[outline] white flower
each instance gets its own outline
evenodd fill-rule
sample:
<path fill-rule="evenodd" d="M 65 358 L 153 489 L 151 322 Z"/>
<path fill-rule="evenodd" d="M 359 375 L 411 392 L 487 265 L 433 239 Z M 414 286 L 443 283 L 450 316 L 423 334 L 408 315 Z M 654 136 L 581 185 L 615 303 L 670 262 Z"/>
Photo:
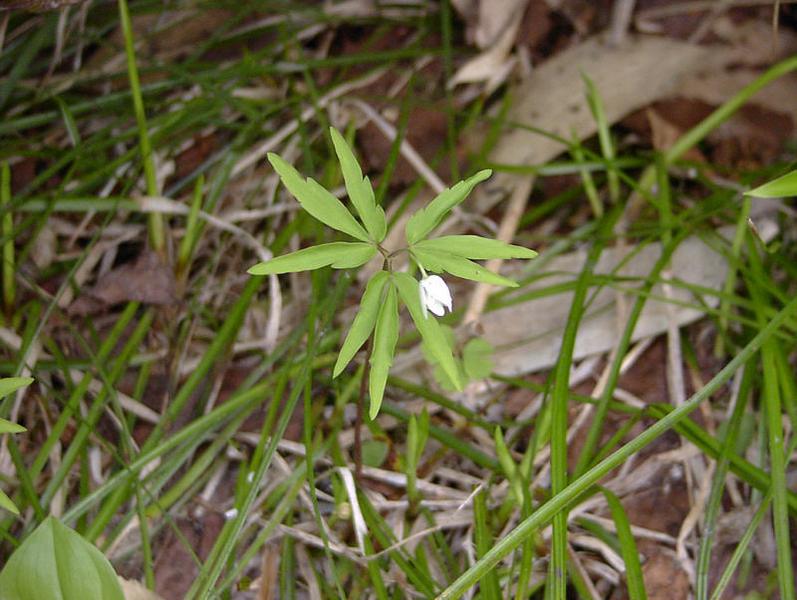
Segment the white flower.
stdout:
<path fill-rule="evenodd" d="M 446 307 L 450 313 L 452 310 L 452 299 L 450 291 L 443 279 L 437 275 L 429 275 L 420 280 L 419 284 L 421 304 L 424 312 L 424 317 L 428 317 L 427 309 L 437 316 L 444 316 Z"/>

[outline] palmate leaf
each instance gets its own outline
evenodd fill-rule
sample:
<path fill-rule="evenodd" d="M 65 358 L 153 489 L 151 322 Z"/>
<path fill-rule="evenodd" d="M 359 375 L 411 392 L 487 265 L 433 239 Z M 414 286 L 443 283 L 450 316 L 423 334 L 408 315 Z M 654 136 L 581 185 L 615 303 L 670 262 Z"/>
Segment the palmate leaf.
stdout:
<path fill-rule="evenodd" d="M 436 272 L 446 272 L 461 278 L 482 282 L 494 285 L 510 287 L 518 287 L 517 282 L 494 273 L 467 259 L 450 253 L 416 247 L 412 251 L 414 258 L 428 270 Z"/>
<path fill-rule="evenodd" d="M 277 155 L 269 152 L 268 159 L 286 187 L 308 213 L 315 218 L 330 227 L 348 234 L 355 238 L 365 241 L 369 240 L 368 234 L 341 202 L 322 186 L 311 178 L 303 179 L 296 169 Z"/>
<path fill-rule="evenodd" d="M 342 135 L 334 128 L 330 126 L 330 133 L 340 164 L 347 192 L 350 199 L 373 241 L 380 242 L 384 239 L 386 232 L 386 222 L 384 210 L 376 205 L 374 191 L 368 178 L 364 177 L 361 169 L 351 149 Z"/>
<path fill-rule="evenodd" d="M 396 287 L 389 285 L 377 319 L 374 336 L 373 349 L 370 360 L 370 372 L 369 383 L 370 403 L 369 415 L 372 420 L 377 416 L 382 402 L 388 374 L 393 361 L 398 335 L 398 309 Z"/>
<path fill-rule="evenodd" d="M 436 319 L 430 316 L 425 316 L 420 303 L 420 290 L 418 281 L 408 273 L 393 273 L 393 279 L 402 301 L 406 305 L 415 324 L 428 350 L 435 358 L 440 366 L 448 376 L 457 390 L 462 390 L 462 383 L 460 373 L 450 347 L 446 341 L 444 333 Z"/>
<path fill-rule="evenodd" d="M 115 573 L 109 562 L 97 548 L 53 517 L 47 517 L 11 556 L 0 574 L 0 600 L 36 600 L 46 598 L 57 598 L 63 600 L 83 600 L 96 598 L 106 600 L 125 600 Z"/>
<path fill-rule="evenodd" d="M 797 196 L 797 169 L 789 173 L 762 185 L 750 191 L 746 192 L 746 195 L 763 198 L 784 197 Z"/>
<path fill-rule="evenodd" d="M 537 252 L 521 246 L 513 245 L 496 240 L 473 235 L 453 235 L 418 241 L 413 247 L 435 251 L 441 251 L 467 258 L 480 260 L 485 259 L 529 259 L 537 257 Z"/>
<path fill-rule="evenodd" d="M 365 263 L 375 255 L 377 250 L 373 244 L 358 242 L 334 242 L 317 245 L 259 263 L 249 268 L 247 272 L 253 275 L 265 275 L 286 273 L 317 269 L 328 265 L 338 269 L 357 267 Z"/>
<path fill-rule="evenodd" d="M 467 179 L 456 184 L 452 187 L 443 191 L 424 208 L 416 212 L 408 221 L 406 227 L 406 237 L 408 244 L 412 245 L 421 240 L 436 227 L 438 226 L 444 216 L 454 207 L 462 202 L 477 184 L 490 177 L 493 171 L 486 169 L 479 172 Z"/>
<path fill-rule="evenodd" d="M 380 271 L 370 279 L 362 296 L 359 309 L 339 352 L 333 371 L 333 379 L 339 375 L 366 341 L 374 329 L 381 304 L 383 289 L 389 276 L 386 271 Z"/>

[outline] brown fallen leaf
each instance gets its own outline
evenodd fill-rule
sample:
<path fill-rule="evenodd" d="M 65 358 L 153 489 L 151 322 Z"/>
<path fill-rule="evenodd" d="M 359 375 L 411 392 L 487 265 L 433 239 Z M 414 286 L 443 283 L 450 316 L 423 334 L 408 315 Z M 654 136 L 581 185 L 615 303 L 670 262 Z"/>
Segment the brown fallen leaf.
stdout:
<path fill-rule="evenodd" d="M 690 587 L 688 575 L 681 566 L 673 551 L 663 546 L 657 545 L 647 550 L 647 559 L 642 568 L 644 583 L 647 594 L 649 600 L 684 600 L 689 597 Z"/>
<path fill-rule="evenodd" d="M 178 296 L 174 276 L 170 268 L 164 264 L 158 254 L 146 249 L 133 262 L 125 264 L 101 277 L 91 290 L 80 296 L 69 308 L 69 313 L 76 315 L 87 315 L 112 305 L 124 302 L 135 301 L 153 305 L 172 305 L 177 302 Z"/>
<path fill-rule="evenodd" d="M 650 127 L 653 147 L 657 150 L 661 151 L 665 151 L 671 148 L 682 136 L 685 132 L 686 128 L 679 127 L 652 107 L 645 110 L 648 123 Z M 694 162 L 705 163 L 705 159 L 697 147 L 689 149 L 684 155 L 683 158 Z"/>
<path fill-rule="evenodd" d="M 118 577 L 119 582 L 123 592 L 125 600 L 163 600 L 161 596 L 148 589 L 141 583 L 137 581 L 125 579 L 121 577 Z"/>

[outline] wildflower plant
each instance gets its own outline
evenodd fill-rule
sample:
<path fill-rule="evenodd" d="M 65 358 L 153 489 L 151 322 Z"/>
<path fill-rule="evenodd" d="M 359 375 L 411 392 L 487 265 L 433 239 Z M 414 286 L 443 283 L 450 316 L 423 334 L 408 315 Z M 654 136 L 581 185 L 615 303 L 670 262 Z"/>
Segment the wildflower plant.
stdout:
<path fill-rule="evenodd" d="M 269 152 L 268 159 L 287 189 L 309 214 L 324 224 L 357 241 L 338 241 L 316 245 L 254 265 L 247 271 L 253 275 L 281 274 L 316 269 L 328 266 L 338 269 L 358 268 L 379 254 L 383 257 L 382 267 L 366 284 L 359 308 L 340 350 L 332 375 L 337 377 L 373 334 L 369 363 L 370 418 L 375 418 L 381 406 L 389 370 L 393 362 L 399 331 L 399 303 L 405 305 L 422 338 L 427 354 L 445 374 L 455 389 L 462 389 L 463 379 L 446 335 L 434 315 L 441 316 L 454 305 L 450 292 L 440 273 L 500 286 L 516 287 L 518 283 L 487 270 L 473 260 L 490 259 L 533 258 L 538 254 L 527 248 L 473 235 L 430 236 L 450 211 L 464 200 L 477 184 L 490 177 L 491 170 L 483 170 L 443 191 L 426 206 L 412 215 L 405 226 L 406 246 L 393 249 L 382 246 L 388 231 L 384 210 L 376 204 L 374 191 L 368 178 L 363 173 L 344 137 L 335 128 L 330 128 L 330 135 L 341 166 L 345 186 L 356 217 L 335 196 L 311 178 L 304 179 L 291 165 L 277 155 Z M 393 258 L 405 252 L 423 275 L 420 281 L 408 273 L 393 269 Z"/>

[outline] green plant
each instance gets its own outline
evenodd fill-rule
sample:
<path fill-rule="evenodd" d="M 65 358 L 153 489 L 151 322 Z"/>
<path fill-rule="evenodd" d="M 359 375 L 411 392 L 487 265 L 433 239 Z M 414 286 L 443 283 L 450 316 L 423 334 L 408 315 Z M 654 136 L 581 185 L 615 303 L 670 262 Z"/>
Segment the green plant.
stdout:
<path fill-rule="evenodd" d="M 445 190 L 408 220 L 405 231 L 406 247 L 391 249 L 382 246 L 387 230 L 384 210 L 375 202 L 375 194 L 368 178 L 364 177 L 351 149 L 339 132 L 331 127 L 330 134 L 340 163 L 347 192 L 359 220 L 332 194 L 311 178 L 305 180 L 291 165 L 272 152 L 268 159 L 289 191 L 309 214 L 324 224 L 357 240 L 353 242 L 331 242 L 310 247 L 257 264 L 248 270 L 251 275 L 267 275 L 310 270 L 328 266 L 339 269 L 359 267 L 378 255 L 382 255 L 382 268 L 368 282 L 360 302 L 360 308 L 343 343 L 333 370 L 333 376 L 338 376 L 373 334 L 369 363 L 370 418 L 374 418 L 379 412 L 398 337 L 399 299 L 406 306 L 430 356 L 457 390 L 463 386 L 461 370 L 453 356 L 451 345 L 437 319 L 429 318 L 428 311 L 440 317 L 452 307 L 451 295 L 442 277 L 427 273 L 444 273 L 476 281 L 502 286 L 515 287 L 515 282 L 486 269 L 473 261 L 483 259 L 534 258 L 537 254 L 533 250 L 474 235 L 453 235 L 434 238 L 429 237 L 447 214 L 464 200 L 476 185 L 491 176 L 491 170 L 483 170 Z M 408 273 L 394 270 L 393 259 L 405 252 L 423 275 L 420 281 Z"/>
<path fill-rule="evenodd" d="M 8 378 L 0 379 L 0 398 L 7 396 L 17 390 L 30 384 L 34 379 L 27 377 L 17 377 L 15 378 Z M 20 433 L 26 431 L 24 427 L 4 419 L 0 418 L 0 434 L 9 433 Z M 0 489 L 0 507 L 9 511 L 15 514 L 19 514 L 18 509 L 8 496 Z"/>
<path fill-rule="evenodd" d="M 51 516 L 46 518 L 13 554 L 0 574 L 0 600 L 37 600 L 47 598 L 67 600 L 122 600 L 124 596 L 113 568 L 100 551 L 77 533 L 64 525 L 57 519 Z"/>

